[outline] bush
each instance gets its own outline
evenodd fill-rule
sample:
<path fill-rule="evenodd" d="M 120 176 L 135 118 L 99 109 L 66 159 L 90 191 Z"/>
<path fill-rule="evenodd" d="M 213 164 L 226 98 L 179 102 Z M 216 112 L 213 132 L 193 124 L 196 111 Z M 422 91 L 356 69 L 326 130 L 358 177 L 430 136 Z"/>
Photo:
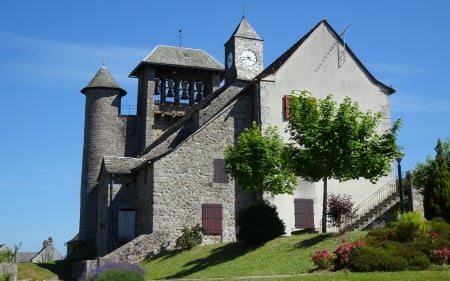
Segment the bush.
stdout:
<path fill-rule="evenodd" d="M 450 251 L 448 248 L 444 247 L 443 249 L 437 250 L 433 250 L 431 251 L 431 255 L 433 262 L 440 265 L 450 263 Z"/>
<path fill-rule="evenodd" d="M 331 267 L 334 262 L 335 258 L 335 255 L 331 253 L 330 253 L 326 250 L 322 249 L 324 250 L 317 250 L 311 257 L 311 259 L 316 266 L 320 269 L 326 269 Z"/>
<path fill-rule="evenodd" d="M 144 269 L 137 264 L 123 263 L 109 263 L 102 265 L 95 268 L 86 272 L 80 279 L 80 281 L 111 281 L 115 280 L 126 281 L 144 281 L 146 273 Z"/>
<path fill-rule="evenodd" d="M 396 223 L 395 224 L 396 240 L 400 242 L 406 242 L 418 240 L 423 239 L 428 237 L 431 231 L 431 227 L 429 223 L 422 217 L 422 215 L 416 212 L 407 212 L 399 215 Z"/>
<path fill-rule="evenodd" d="M 271 206 L 266 201 L 258 201 L 249 207 L 238 212 L 237 223 L 239 230 L 237 238 L 251 244 L 263 243 L 284 234 L 285 226 L 283 222 L 279 217 L 275 207 Z"/>
<path fill-rule="evenodd" d="M 353 253 L 351 258 L 348 264 L 348 268 L 353 271 L 360 272 L 385 271 L 401 271 L 407 269 L 408 265 L 407 261 L 403 258 L 393 255 L 387 251 L 381 248 L 376 248 L 368 246 L 362 248 L 358 251 Z"/>
<path fill-rule="evenodd" d="M 333 252 L 336 257 L 334 261 L 335 269 L 339 269 L 346 268 L 351 260 L 353 255 L 361 250 L 362 247 L 366 245 L 364 240 L 358 240 L 357 242 L 353 243 L 349 243 L 338 246 L 336 250 Z"/>
<path fill-rule="evenodd" d="M 192 227 L 184 227 L 182 231 L 183 232 L 181 236 L 177 238 L 176 243 L 176 248 L 183 249 L 191 249 L 196 246 L 200 245 L 202 242 L 202 233 L 201 235 L 202 228 L 197 224 L 196 226 Z"/>
<path fill-rule="evenodd" d="M 337 227 L 342 234 L 345 230 L 345 226 L 353 219 L 356 218 L 356 211 L 353 207 L 354 203 L 351 200 L 351 196 L 347 194 L 341 195 L 330 194 L 327 199 L 328 199 L 327 206 L 327 214 L 328 220 L 332 225 Z"/>

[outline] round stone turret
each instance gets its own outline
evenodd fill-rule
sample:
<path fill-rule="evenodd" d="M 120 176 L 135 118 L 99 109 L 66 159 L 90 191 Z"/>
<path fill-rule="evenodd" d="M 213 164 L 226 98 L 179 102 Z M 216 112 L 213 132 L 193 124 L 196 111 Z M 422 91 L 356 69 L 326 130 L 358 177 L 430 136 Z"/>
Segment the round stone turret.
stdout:
<path fill-rule="evenodd" d="M 118 116 L 120 115 L 121 99 L 126 93 L 116 82 L 104 65 L 103 65 L 87 86 L 80 91 L 86 96 L 85 111 L 84 141 L 82 167 L 80 203 L 80 228 L 79 237 L 81 243 L 94 243 L 96 230 L 96 199 L 95 192 L 90 192 L 96 187 L 103 157 L 106 155 L 117 155 L 119 134 L 118 121 Z"/>

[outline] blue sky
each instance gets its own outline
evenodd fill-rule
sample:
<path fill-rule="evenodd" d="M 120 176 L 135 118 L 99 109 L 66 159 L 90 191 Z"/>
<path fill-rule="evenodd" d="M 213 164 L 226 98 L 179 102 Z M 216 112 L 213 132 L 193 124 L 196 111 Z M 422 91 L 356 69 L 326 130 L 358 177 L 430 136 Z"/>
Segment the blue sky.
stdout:
<path fill-rule="evenodd" d="M 110 0 L 80 1 L 18 0 L 0 2 L 0 81 L 2 105 L 0 112 L 2 137 L 0 142 L 0 242 L 12 246 L 22 242 L 21 251 L 38 251 L 44 239 L 52 236 L 59 251 L 65 255 L 64 243 L 77 234 L 79 215 L 79 195 L 84 117 L 84 97 L 80 92 L 104 63 L 121 87 L 129 93 L 121 103 L 131 105 L 136 105 L 136 80 L 127 77 L 131 71 L 157 44 L 179 46 L 178 30 L 182 29 L 182 47 L 203 49 L 220 61 L 224 61 L 224 45 L 236 27 L 243 14 L 264 40 L 264 65 L 268 65 L 325 17 L 338 33 L 351 23 L 345 38 L 349 47 L 376 78 L 397 91 L 391 98 L 391 112 L 393 119 L 403 118 L 403 125 L 399 134 L 399 144 L 404 147 L 405 156 L 402 165 L 404 171 L 414 168 L 417 162 L 423 162 L 427 155 L 434 156 L 434 147 L 438 138 L 445 139 L 450 137 L 449 123 L 450 107 L 450 2 L 445 0 L 415 1 L 350 1 L 267 1 L 245 0 L 217 1 L 204 0 L 180 1 Z"/>

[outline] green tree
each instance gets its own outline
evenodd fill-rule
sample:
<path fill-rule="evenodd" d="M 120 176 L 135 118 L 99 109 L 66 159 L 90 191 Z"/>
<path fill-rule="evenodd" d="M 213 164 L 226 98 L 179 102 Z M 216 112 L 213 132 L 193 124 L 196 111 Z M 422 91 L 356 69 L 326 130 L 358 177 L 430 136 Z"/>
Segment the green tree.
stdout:
<path fill-rule="evenodd" d="M 448 165 L 448 153 L 446 153 L 444 145 L 439 138 L 436 147 L 435 146 L 436 156 L 433 161 L 429 161 L 430 165 L 428 166 L 424 166 L 421 172 L 425 172 L 429 173 L 422 176 L 424 180 L 422 188 L 424 212 L 426 218 L 431 219 L 435 217 L 443 217 L 448 222 L 450 222 L 450 173 Z M 415 181 L 417 182 L 417 177 Z"/>
<path fill-rule="evenodd" d="M 429 183 L 434 163 L 434 159 L 428 155 L 424 163 L 418 162 L 412 174 L 412 182 L 414 187 L 423 195 L 424 193 L 424 187 L 428 185 Z M 447 166 L 450 170 L 450 138 L 443 142 L 442 146 L 447 159 Z"/>
<path fill-rule="evenodd" d="M 295 160 L 293 164 L 297 175 L 309 181 L 315 182 L 323 180 L 323 188 L 322 232 L 326 232 L 327 214 L 327 179 L 336 179 L 340 181 L 362 178 L 367 179 L 374 183 L 382 176 L 386 175 L 392 168 L 392 160 L 399 151 L 396 141 L 396 135 L 402 120 L 395 121 L 391 129 L 381 133 L 377 131 L 381 118 L 381 113 L 361 112 L 357 103 L 346 97 L 338 107 L 331 94 L 324 99 L 318 101 L 310 97 L 308 91 L 303 91 L 300 95 L 292 97 L 290 101 L 290 117 L 287 129 L 293 142 L 291 146 Z"/>
<path fill-rule="evenodd" d="M 269 127 L 263 134 L 254 121 L 251 127 L 246 129 L 238 136 L 236 146 L 228 146 L 225 150 L 225 155 L 226 171 L 231 177 L 235 178 L 237 182 L 245 191 L 256 192 L 261 200 L 263 192 L 268 192 L 274 195 L 287 193 L 292 195 L 296 185 L 296 178 L 286 159 L 289 152 L 281 137 L 278 133 L 275 127 Z"/>

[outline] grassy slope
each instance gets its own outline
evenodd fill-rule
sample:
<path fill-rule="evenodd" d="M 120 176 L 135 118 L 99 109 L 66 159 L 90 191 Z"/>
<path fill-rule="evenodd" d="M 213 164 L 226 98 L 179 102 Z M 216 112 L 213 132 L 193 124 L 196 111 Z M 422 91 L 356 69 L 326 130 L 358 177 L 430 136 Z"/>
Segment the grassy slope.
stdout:
<path fill-rule="evenodd" d="M 148 272 L 147 279 L 190 278 L 196 278 L 201 279 L 223 277 L 219 280 L 229 280 L 240 276 L 239 280 L 262 280 L 266 281 L 275 280 L 307 280 L 322 281 L 344 280 L 348 281 L 355 280 L 408 280 L 412 281 L 429 280 L 450 280 L 450 267 L 445 267 L 446 271 L 441 271 L 443 267 L 436 266 L 433 271 L 410 272 L 347 273 L 343 272 L 330 273 L 326 272 L 314 272 L 315 267 L 309 257 L 316 249 L 327 249 L 331 251 L 335 249 L 337 245 L 341 244 L 342 236 L 336 237 L 319 234 L 305 234 L 295 236 L 283 237 L 276 239 L 258 247 L 251 247 L 238 243 L 219 244 L 197 247 L 189 251 L 164 253 L 142 264 Z M 70 272 L 71 264 L 66 261 L 40 265 L 28 263 L 19 264 L 18 280 L 29 278 L 36 280 L 46 280 L 57 275 L 62 280 L 70 280 Z M 354 241 L 365 236 L 366 232 L 352 232 L 345 235 L 346 241 Z"/>
<path fill-rule="evenodd" d="M 258 280 L 264 275 L 264 280 L 395 280 L 450 280 L 450 271 L 405 272 L 387 273 L 368 273 L 362 274 L 341 272 L 332 274 L 323 272 L 322 273 L 306 274 L 314 271 L 315 267 L 309 257 L 316 249 L 323 249 L 334 250 L 344 237 L 348 241 L 355 241 L 365 236 L 366 232 L 351 232 L 344 236 L 332 237 L 328 235 L 308 234 L 279 238 L 258 247 L 251 247 L 238 243 L 234 243 L 197 247 L 189 251 L 165 253 L 141 264 L 147 269 L 149 279 L 194 278 L 214 278 L 221 277 L 225 279 L 239 276 L 250 277 L 238 280 Z M 266 278 L 271 275 L 286 275 L 282 277 Z M 251 276 L 260 276 L 256 279 Z"/>

